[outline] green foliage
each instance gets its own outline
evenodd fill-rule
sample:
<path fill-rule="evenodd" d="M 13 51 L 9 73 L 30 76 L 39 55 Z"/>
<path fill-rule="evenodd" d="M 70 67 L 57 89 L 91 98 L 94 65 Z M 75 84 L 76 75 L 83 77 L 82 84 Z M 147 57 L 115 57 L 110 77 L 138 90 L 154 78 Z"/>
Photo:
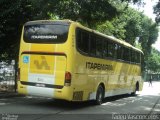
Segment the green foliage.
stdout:
<path fill-rule="evenodd" d="M 52 20 L 58 20 L 59 18 L 59 17 L 52 13 L 48 13 L 48 15 L 51 21 Z"/>
<path fill-rule="evenodd" d="M 18 56 L 18 52 L 22 27 L 25 22 L 30 20 L 45 19 L 70 19 L 79 21 L 93 28 L 95 24 L 99 22 L 103 22 L 104 21 L 113 19 L 115 16 L 119 14 L 118 10 L 108 1 L 110 0 L 38 0 L 40 1 L 34 0 L 1 0 L 0 3 L 0 21 L 1 19 L 0 28 L 0 45 L 1 43 L 0 50 L 0 60 L 8 59 L 8 58 L 12 59 L 17 57 Z"/>
<path fill-rule="evenodd" d="M 126 10 L 126 5 L 127 7 L 126 3 L 123 4 L 119 1 L 115 1 L 111 0 L 110 2 L 118 9 L 119 13 L 119 15 L 115 17 L 111 20 L 106 20 L 108 21 L 98 23 L 95 29 L 98 30 L 98 31 L 108 35 L 116 37 L 120 39 L 125 39 L 125 35 L 126 29 L 123 28 L 126 26 L 126 23 L 124 11 Z"/>
<path fill-rule="evenodd" d="M 28 0 L 1 0 L 0 3 L 0 21 L 1 19 L 0 28 L 0 44 L 1 44 L 0 48 L 0 52 L 1 56 L 0 55 L 0 60 L 9 59 L 7 58 L 12 58 L 13 60 L 17 54 L 18 49 L 16 48 L 20 48 L 17 46 L 19 46 L 20 34 L 24 21 L 28 21 L 30 17 L 33 17 L 30 14 L 30 8 L 28 5 Z"/>
<path fill-rule="evenodd" d="M 143 49 L 145 55 L 145 59 L 146 61 L 148 56 L 151 52 L 151 45 L 157 40 L 158 34 L 158 29 L 157 24 L 156 24 L 150 19 L 147 18 L 149 17 L 143 16 L 142 24 L 142 28 L 143 28 L 141 32 L 139 33 L 141 34 L 140 37 L 139 43 L 140 42 L 142 46 L 142 51 Z"/>
<path fill-rule="evenodd" d="M 113 36 L 120 39 L 124 39 L 125 38 L 125 34 L 126 30 L 125 31 L 124 26 L 127 24 L 125 22 L 121 22 L 121 20 L 117 18 L 115 18 L 111 21 L 106 21 L 106 22 L 96 26 L 98 27 L 96 28 L 98 31 L 108 35 Z"/>
<path fill-rule="evenodd" d="M 97 25 L 97 30 L 106 34 L 114 36 L 118 38 L 123 39 L 127 42 L 135 46 L 136 39 L 139 38 L 139 41 L 138 41 L 141 45 L 142 50 L 144 51 L 145 55 L 150 54 L 151 49 L 151 45 L 157 40 L 158 34 L 158 29 L 157 24 L 155 24 L 152 20 L 147 17 L 142 13 L 135 10 L 131 8 L 127 8 L 129 9 L 126 9 L 117 17 L 109 21 L 108 20 L 104 23 L 100 24 Z M 117 6 L 122 8 L 120 10 L 123 10 L 125 5 Z M 149 49 L 146 49 L 147 48 Z"/>
<path fill-rule="evenodd" d="M 53 9 L 50 9 L 49 12 L 53 13 L 61 19 L 70 19 L 75 21 L 79 21 L 86 24 L 90 27 L 93 28 L 94 26 L 97 22 L 102 22 L 106 20 L 106 19 L 110 20 L 115 17 L 118 13 L 117 9 L 114 7 L 112 5 L 109 1 L 110 0 L 60 0 L 55 3 L 57 4 L 52 4 Z"/>
<path fill-rule="evenodd" d="M 156 22 L 159 23 L 160 23 L 160 1 L 157 1 L 159 2 L 155 5 L 157 6 L 154 6 L 154 12 L 156 15 Z"/>
<path fill-rule="evenodd" d="M 139 37 L 140 36 L 139 32 L 140 33 L 143 28 L 142 29 L 141 22 L 143 18 L 141 17 L 141 13 L 131 8 L 128 8 L 125 12 L 124 14 L 125 18 L 124 20 L 126 21 L 126 25 L 125 28 L 126 30 L 125 37 L 126 35 L 125 39 L 126 41 L 133 45 L 135 44 L 136 37 Z"/>
<path fill-rule="evenodd" d="M 145 60 L 146 62 L 151 51 L 151 46 L 155 41 L 157 39 L 158 33 L 157 25 L 144 15 L 128 7 L 128 3 L 136 3 L 141 4 L 142 0 L 83 0 L 38 0 L 40 1 L 34 0 L 0 0 L 0 21 L 1 19 L 0 28 L 0 60 L 4 60 L 9 58 L 14 60 L 18 55 L 19 46 L 22 27 L 24 23 L 31 20 L 46 19 L 69 19 L 81 22 L 83 25 L 88 26 L 93 29 L 97 29 L 99 31 L 109 35 L 114 36 L 120 39 L 123 39 L 133 45 L 137 45 L 135 43 L 136 38 L 139 37 L 139 42 L 138 47 L 142 49 L 145 55 Z M 160 1 L 155 8 L 155 13 L 159 14 L 159 8 Z M 159 19 L 157 16 L 157 22 Z"/>
<path fill-rule="evenodd" d="M 131 2 L 135 4 L 135 3 L 139 3 L 139 4 L 143 1 L 141 0 L 120 0 L 123 2 Z"/>
<path fill-rule="evenodd" d="M 122 39 L 136 47 L 141 48 L 144 53 L 144 63 L 147 63 L 148 59 L 149 54 L 150 56 L 151 50 L 151 45 L 157 40 L 158 34 L 158 28 L 156 23 L 155 23 L 150 19 L 142 13 L 135 10 L 131 8 L 125 9 L 126 4 L 122 5 L 124 4 L 119 5 L 117 1 L 116 2 L 114 0 L 114 4 L 116 8 L 117 6 L 120 11 L 123 10 L 123 12 L 117 17 L 109 21 L 108 20 L 104 23 L 100 24 L 97 25 L 97 30 L 106 34 L 117 37 L 117 38 Z M 116 3 L 117 2 L 117 5 Z M 136 41 L 137 40 L 139 41 Z"/>
<path fill-rule="evenodd" d="M 156 73 L 160 72 L 160 52 L 154 49 L 152 49 L 152 51 L 148 58 L 147 64 L 147 68 L 150 72 L 155 73 Z"/>

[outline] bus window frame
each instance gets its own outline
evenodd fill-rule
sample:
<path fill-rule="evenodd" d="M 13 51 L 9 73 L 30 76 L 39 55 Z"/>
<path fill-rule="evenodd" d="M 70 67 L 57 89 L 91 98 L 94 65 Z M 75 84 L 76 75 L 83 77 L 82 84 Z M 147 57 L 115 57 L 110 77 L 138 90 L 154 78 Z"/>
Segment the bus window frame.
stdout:
<path fill-rule="evenodd" d="M 133 51 L 137 53 L 142 54 L 140 51 L 136 50 L 131 47 L 126 46 L 120 43 L 113 41 L 112 40 L 112 39 L 107 38 L 97 34 L 93 32 L 91 32 L 79 27 L 78 26 L 75 30 L 76 40 L 76 49 L 79 53 L 88 57 L 92 57 L 100 59 L 111 60 L 124 63 L 132 64 L 137 65 L 141 65 L 142 61 L 138 62 L 136 61 L 132 62 L 131 59 L 131 51 Z M 77 41 L 77 30 L 79 30 L 86 31 L 89 35 L 89 52 L 87 54 L 78 48 Z M 103 44 L 102 48 L 103 46 L 102 52 L 102 56 L 100 57 L 95 54 L 95 55 L 90 53 L 91 44 L 90 41 L 91 43 L 90 37 L 91 39 L 91 35 L 96 41 L 97 36 L 99 39 L 100 37 L 102 42 L 103 42 L 102 46 Z M 108 54 L 108 45 L 107 46 L 107 56 L 108 57 L 104 56 L 103 52 L 104 48 L 104 43 L 106 44 L 107 42 L 107 45 L 109 42 L 113 44 L 114 44 L 114 50 L 115 50 L 116 45 L 118 46 L 117 51 L 114 51 L 116 54 L 116 58 L 114 54 L 114 57 L 109 57 Z M 124 48 L 129 49 L 129 60 L 124 60 L 123 56 L 124 52 Z M 120 59 L 117 58 L 118 50 L 118 49 L 120 46 L 122 50 L 121 55 L 122 58 Z M 96 50 L 95 51 L 96 53 Z"/>

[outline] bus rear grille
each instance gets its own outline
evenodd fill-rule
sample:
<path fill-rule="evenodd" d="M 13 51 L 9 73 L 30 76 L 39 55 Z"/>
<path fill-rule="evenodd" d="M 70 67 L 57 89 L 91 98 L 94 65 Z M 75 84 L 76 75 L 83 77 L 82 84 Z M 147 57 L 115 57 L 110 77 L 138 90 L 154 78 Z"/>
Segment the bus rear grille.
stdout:
<path fill-rule="evenodd" d="M 75 100 L 79 101 L 83 99 L 83 91 L 76 91 L 78 92 L 74 92 L 73 95 L 73 100 Z"/>

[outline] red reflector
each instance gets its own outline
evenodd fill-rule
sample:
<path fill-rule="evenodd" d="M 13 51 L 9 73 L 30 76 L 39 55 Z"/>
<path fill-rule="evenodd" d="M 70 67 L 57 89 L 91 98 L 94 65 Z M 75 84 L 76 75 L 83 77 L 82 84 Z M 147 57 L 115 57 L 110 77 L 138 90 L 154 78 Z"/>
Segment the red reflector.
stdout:
<path fill-rule="evenodd" d="M 71 81 L 71 73 L 70 72 L 66 72 L 65 75 L 65 81 Z"/>
<path fill-rule="evenodd" d="M 63 85 L 67 86 L 70 86 L 71 84 L 71 73 L 70 72 L 66 72 L 65 75 L 65 84 Z"/>

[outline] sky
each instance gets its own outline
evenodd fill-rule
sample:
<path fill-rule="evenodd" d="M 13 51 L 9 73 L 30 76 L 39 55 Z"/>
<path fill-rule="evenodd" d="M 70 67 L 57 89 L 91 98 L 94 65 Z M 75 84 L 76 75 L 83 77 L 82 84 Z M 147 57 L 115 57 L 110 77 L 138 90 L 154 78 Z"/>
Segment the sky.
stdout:
<path fill-rule="evenodd" d="M 144 10 L 144 14 L 145 14 L 149 17 L 153 19 L 151 20 L 155 20 L 156 15 L 154 14 L 153 13 L 153 6 L 159 1 L 157 0 L 144 0 L 145 4 L 146 3 L 143 9 L 142 7 L 142 10 Z"/>
<path fill-rule="evenodd" d="M 137 8 L 141 11 L 143 11 L 145 15 L 146 15 L 154 21 L 155 21 L 155 19 L 156 15 L 154 14 L 153 13 L 153 6 L 159 1 L 157 0 L 144 0 L 145 4 L 143 7 Z M 151 45 L 154 47 L 158 50 L 160 51 L 160 33 L 159 31 L 159 36 L 156 42 L 154 43 L 156 44 Z M 136 8 L 135 5 L 134 8 Z"/>
<path fill-rule="evenodd" d="M 157 0 L 143 0 L 147 3 L 146 4 L 144 8 L 144 14 L 145 14 L 154 20 L 155 20 L 155 14 L 153 14 L 153 7 L 151 6 L 153 6 L 159 1 Z M 156 42 L 154 43 L 156 44 L 151 45 L 154 47 L 158 50 L 160 51 L 160 30 L 159 32 L 159 36 Z"/>

